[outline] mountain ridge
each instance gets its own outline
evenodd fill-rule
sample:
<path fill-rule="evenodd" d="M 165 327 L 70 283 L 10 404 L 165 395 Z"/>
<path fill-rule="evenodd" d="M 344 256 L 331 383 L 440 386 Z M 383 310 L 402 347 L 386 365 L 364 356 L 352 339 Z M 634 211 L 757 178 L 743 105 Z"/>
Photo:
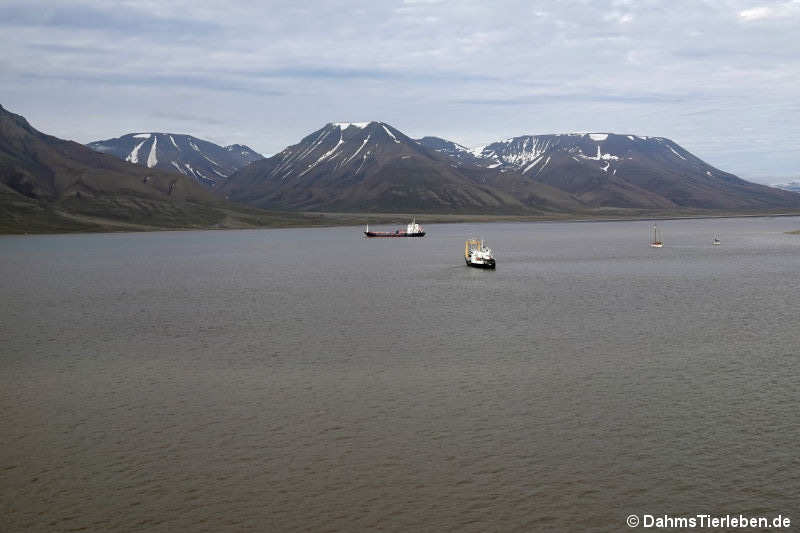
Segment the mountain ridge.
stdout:
<path fill-rule="evenodd" d="M 230 199 L 272 209 L 301 210 L 473 212 L 480 213 L 589 212 L 606 208 L 658 210 L 681 209 L 776 209 L 800 207 L 800 196 L 746 181 L 713 167 L 668 138 L 612 133 L 583 133 L 517 136 L 473 149 L 445 139 L 430 136 L 413 139 L 387 123 L 374 121 L 363 123 L 329 123 L 275 155 L 238 170 L 221 189 Z"/>
<path fill-rule="evenodd" d="M 0 104 L 0 233 L 71 231 L 148 230 L 170 228 L 247 227 L 259 224 L 264 215 L 251 208 L 229 204 L 185 176 L 125 162 L 113 156 L 97 152 L 81 144 L 52 136 L 34 129 L 23 116 L 8 111 Z"/>
<path fill-rule="evenodd" d="M 86 145 L 96 151 L 113 155 L 123 160 L 149 168 L 156 168 L 164 171 L 180 173 L 210 188 L 217 187 L 224 183 L 231 174 L 250 163 L 264 157 L 245 145 L 235 144 L 224 146 L 186 134 L 180 134 L 164 132 L 140 132 L 126 134 L 115 138 L 91 142 Z"/>
<path fill-rule="evenodd" d="M 793 196 L 777 193 L 772 188 L 749 182 L 713 167 L 668 138 L 614 133 L 572 133 L 568 134 L 523 135 L 471 149 L 455 144 L 451 146 L 439 139 L 424 138 L 419 140 L 458 160 L 493 168 L 511 168 L 534 180 L 554 186 L 571 193 L 589 207 L 746 209 L 778 207 L 796 207 L 798 199 Z"/>
<path fill-rule="evenodd" d="M 329 123 L 270 158 L 255 162 L 232 175 L 222 190 L 229 198 L 266 208 L 318 210 L 373 211 L 424 211 L 463 212 L 469 210 L 476 212 L 524 212 L 575 207 L 579 204 L 568 194 L 543 184 L 532 183 L 513 183 L 508 179 L 499 179 L 499 172 L 475 166 L 462 170 L 448 158 L 424 146 L 387 123 L 373 121 L 366 123 Z M 536 208 L 525 204 L 528 198 L 542 198 Z M 512 187 L 525 189 L 523 196 L 513 194 Z"/>

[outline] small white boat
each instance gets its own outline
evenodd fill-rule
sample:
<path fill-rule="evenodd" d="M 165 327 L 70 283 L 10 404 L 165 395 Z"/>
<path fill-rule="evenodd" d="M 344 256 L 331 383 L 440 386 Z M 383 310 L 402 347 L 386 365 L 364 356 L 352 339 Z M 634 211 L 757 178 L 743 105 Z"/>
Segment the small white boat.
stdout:
<path fill-rule="evenodd" d="M 651 228 L 651 233 L 650 246 L 654 248 L 663 248 L 663 242 L 656 224 L 653 224 Z"/>
<path fill-rule="evenodd" d="M 719 235 L 715 235 L 712 242 L 712 245 L 721 245 L 721 242 L 718 236 Z"/>

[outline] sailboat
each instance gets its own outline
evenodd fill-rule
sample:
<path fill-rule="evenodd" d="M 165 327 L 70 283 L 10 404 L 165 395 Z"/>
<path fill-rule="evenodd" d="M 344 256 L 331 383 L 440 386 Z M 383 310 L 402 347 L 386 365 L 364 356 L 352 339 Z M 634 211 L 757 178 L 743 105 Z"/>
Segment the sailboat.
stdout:
<path fill-rule="evenodd" d="M 654 248 L 659 248 L 663 247 L 663 241 L 662 241 L 656 224 L 653 224 L 651 228 L 651 235 L 650 246 Z"/>

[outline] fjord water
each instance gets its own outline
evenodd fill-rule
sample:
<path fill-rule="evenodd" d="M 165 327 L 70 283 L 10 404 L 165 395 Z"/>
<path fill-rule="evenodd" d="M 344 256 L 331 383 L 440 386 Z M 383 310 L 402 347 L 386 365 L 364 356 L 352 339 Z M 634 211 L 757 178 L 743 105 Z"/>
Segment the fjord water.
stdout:
<path fill-rule="evenodd" d="M 799 217 L 661 221 L 664 249 L 648 247 L 649 222 L 529 223 L 429 225 L 425 239 L 362 239 L 358 228 L 1 237 L 0 242 L 0 512 L 4 531 L 236 531 L 240 530 L 619 531 L 630 513 L 681 516 L 699 514 L 796 515 L 800 486 L 798 454 L 800 236 L 783 233 L 800 227 Z M 485 237 L 497 253 L 497 271 L 470 270 L 463 263 L 463 242 L 469 236 Z M 710 246 L 716 232 L 723 246 Z"/>

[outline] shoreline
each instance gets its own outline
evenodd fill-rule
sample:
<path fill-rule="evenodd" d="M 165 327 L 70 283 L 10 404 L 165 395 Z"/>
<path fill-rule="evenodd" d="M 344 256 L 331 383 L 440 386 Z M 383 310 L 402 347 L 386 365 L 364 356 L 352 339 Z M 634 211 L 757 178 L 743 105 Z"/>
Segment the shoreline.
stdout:
<path fill-rule="evenodd" d="M 143 227 L 123 221 L 109 220 L 95 220 L 98 225 L 96 230 L 83 228 L 79 230 L 47 231 L 4 231 L 10 228 L 0 229 L 0 236 L 89 234 L 104 233 L 143 233 L 177 231 L 211 231 L 342 227 L 355 227 L 367 224 L 380 225 L 404 225 L 413 217 L 419 218 L 423 224 L 492 223 L 552 223 L 567 222 L 571 223 L 624 222 L 654 220 L 682 220 L 705 219 L 800 217 L 800 212 L 769 212 L 747 213 L 727 212 L 711 213 L 693 212 L 675 213 L 655 212 L 651 213 L 639 212 L 627 215 L 616 213 L 588 215 L 584 214 L 519 215 L 465 214 L 385 213 L 310 212 L 286 212 L 264 211 L 264 216 L 271 218 L 268 224 L 248 224 L 225 226 L 165 227 L 149 226 Z M 800 234 L 799 230 L 784 232 L 788 234 Z"/>

